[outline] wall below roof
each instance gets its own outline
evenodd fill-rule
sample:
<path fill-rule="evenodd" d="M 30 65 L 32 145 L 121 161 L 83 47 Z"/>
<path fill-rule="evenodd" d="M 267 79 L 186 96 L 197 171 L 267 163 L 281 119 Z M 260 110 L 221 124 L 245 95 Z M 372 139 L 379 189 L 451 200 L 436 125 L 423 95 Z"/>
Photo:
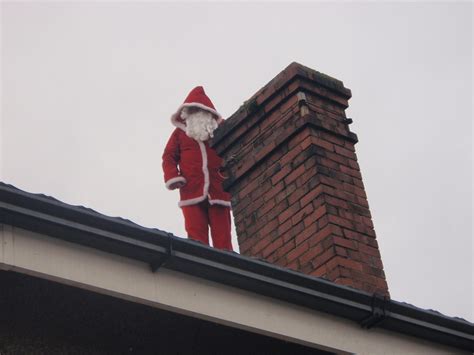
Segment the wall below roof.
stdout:
<path fill-rule="evenodd" d="M 0 269 L 14 271 L 39 277 L 158 308 L 214 322 L 324 350 L 332 351 L 341 354 L 349 353 L 368 354 L 428 354 L 464 353 L 455 349 L 380 329 L 363 330 L 355 323 L 340 318 L 220 284 L 161 268 L 155 273 L 151 272 L 148 265 L 137 261 L 106 253 L 7 225 L 0 225 Z"/>
<path fill-rule="evenodd" d="M 85 354 L 92 355 L 115 354 L 231 354 L 330 355 L 331 353 L 257 334 L 179 314 L 101 294 L 14 272 L 0 271 L 0 284 L 2 288 L 0 295 L 0 354 L 34 354 L 63 355 Z"/>

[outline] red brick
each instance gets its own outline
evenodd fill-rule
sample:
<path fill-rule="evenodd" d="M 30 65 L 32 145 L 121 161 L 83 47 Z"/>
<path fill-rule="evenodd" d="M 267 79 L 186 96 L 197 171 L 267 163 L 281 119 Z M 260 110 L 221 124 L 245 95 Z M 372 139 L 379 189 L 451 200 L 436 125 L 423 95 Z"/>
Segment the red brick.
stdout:
<path fill-rule="evenodd" d="M 247 218 L 253 214 L 254 212 L 263 207 L 263 198 L 260 197 L 248 205 L 246 209 L 239 213 L 243 214 L 246 218 Z"/>
<path fill-rule="evenodd" d="M 345 140 L 330 133 L 322 131 L 320 131 L 319 133 L 318 131 L 318 136 L 322 137 L 321 138 L 326 140 L 330 142 L 338 145 L 343 146 L 345 145 L 346 140 Z"/>
<path fill-rule="evenodd" d="M 293 95 L 287 100 L 279 107 L 280 112 L 284 112 L 291 109 L 292 107 L 296 107 L 298 103 L 298 99 L 296 95 Z"/>
<path fill-rule="evenodd" d="M 363 184 L 362 180 L 360 180 L 356 178 L 354 178 L 353 181 L 354 185 L 360 188 L 365 190 L 364 184 Z"/>
<path fill-rule="evenodd" d="M 270 180 L 264 180 L 260 182 L 257 181 L 258 188 L 257 188 L 252 191 L 251 190 L 250 197 L 253 201 L 254 200 L 258 198 L 266 192 L 272 188 L 272 184 L 271 184 Z"/>
<path fill-rule="evenodd" d="M 358 196 L 355 196 L 355 203 L 359 204 L 359 205 L 364 207 L 369 208 L 369 206 L 366 198 L 362 198 Z"/>
<path fill-rule="evenodd" d="M 319 178 L 322 184 L 324 184 L 334 188 L 336 191 L 341 190 L 343 190 L 343 183 L 335 179 L 324 175 L 320 175 Z"/>
<path fill-rule="evenodd" d="M 343 183 L 344 187 L 345 188 L 350 186 L 351 191 L 350 192 L 355 194 L 356 195 L 365 199 L 367 198 L 367 196 L 364 189 L 362 189 L 354 185 L 350 185 L 346 183 Z"/>
<path fill-rule="evenodd" d="M 301 147 L 297 146 L 291 150 L 280 158 L 280 159 L 281 164 L 291 164 L 291 163 L 296 156 L 302 152 L 302 151 Z"/>
<path fill-rule="evenodd" d="M 304 225 L 301 221 L 301 223 L 294 225 L 293 226 L 293 227 L 281 235 L 280 237 L 283 238 L 284 242 L 286 242 L 291 239 L 294 239 L 298 234 L 304 230 Z"/>
<path fill-rule="evenodd" d="M 262 197 L 252 201 L 246 208 L 246 209 L 241 212 L 242 213 L 246 215 L 249 215 L 260 208 L 261 208 L 264 203 L 264 201 Z"/>
<path fill-rule="evenodd" d="M 354 228 L 352 228 L 356 231 L 371 237 L 375 238 L 375 232 L 373 228 L 369 227 L 364 224 L 353 221 Z"/>
<path fill-rule="evenodd" d="M 344 200 L 334 197 L 333 197 L 329 195 L 325 195 L 325 197 L 324 198 L 327 203 L 344 209 L 348 209 L 349 207 L 348 203 Z"/>
<path fill-rule="evenodd" d="M 294 239 L 290 240 L 286 243 L 280 248 L 275 253 L 278 259 L 286 256 L 286 255 L 290 250 L 294 249 L 296 244 Z"/>
<path fill-rule="evenodd" d="M 275 200 L 270 200 L 265 203 L 264 204 L 257 212 L 258 216 L 262 216 L 267 214 L 268 212 L 274 208 L 276 204 Z"/>
<path fill-rule="evenodd" d="M 272 220 L 272 221 L 265 223 L 265 225 L 261 228 L 260 233 L 261 236 L 265 236 L 267 235 L 274 230 L 276 230 L 279 225 L 278 220 L 276 219 Z"/>
<path fill-rule="evenodd" d="M 323 229 L 324 228 L 328 225 L 329 225 L 329 221 L 328 216 L 327 214 L 324 215 L 318 219 L 317 224 L 319 229 Z"/>
<path fill-rule="evenodd" d="M 300 144 L 301 149 L 304 150 L 308 148 L 308 147 L 312 145 L 312 138 L 310 137 L 308 137 L 304 139 Z"/>
<path fill-rule="evenodd" d="M 361 263 L 358 262 L 350 259 L 344 258 L 340 256 L 337 256 L 327 262 L 327 266 L 328 270 L 330 270 L 334 268 L 339 266 L 343 266 L 349 269 L 353 270 L 362 271 L 362 267 Z"/>
<path fill-rule="evenodd" d="M 324 250 L 326 250 L 330 248 L 335 248 L 335 245 L 333 240 L 333 236 L 331 235 L 324 239 L 319 243 L 317 244 L 322 246 Z"/>
<path fill-rule="evenodd" d="M 277 264 L 371 292 L 377 290 L 388 292 L 365 190 L 353 142 L 346 138 L 350 132 L 346 123 L 342 122 L 347 104 L 347 99 L 313 81 L 310 70 L 292 65 L 248 101 L 261 106 L 247 105 L 233 117 L 240 121 L 219 145 L 218 152 L 236 153 L 243 158 L 232 170 L 232 175 L 238 179 L 231 188 L 233 208 L 241 253 L 260 256 Z M 320 114 L 323 129 L 307 126 L 296 134 L 295 129 L 306 123 L 309 118 L 300 116 L 296 94 L 303 88 L 307 94 L 308 106 L 313 113 Z M 291 83 L 286 82 L 297 73 L 307 76 L 308 80 L 295 79 Z"/>
<path fill-rule="evenodd" d="M 322 205 L 312 212 L 309 216 L 304 219 L 304 223 L 306 227 L 308 227 L 327 213 L 326 206 L 324 205 Z"/>
<path fill-rule="evenodd" d="M 302 197 L 300 202 L 302 207 L 306 206 L 306 205 L 318 196 L 322 194 L 324 190 L 322 186 L 319 186 L 314 189 L 310 191 L 303 197 Z"/>
<path fill-rule="evenodd" d="M 311 94 L 312 93 L 308 93 L 307 96 L 309 102 L 311 107 L 314 106 L 320 107 L 323 111 L 324 112 L 332 112 L 337 115 L 340 115 L 344 113 L 344 107 L 340 106 L 341 105 L 332 104 L 329 100 L 321 98 Z"/>
<path fill-rule="evenodd" d="M 302 266 L 309 262 L 315 257 L 320 254 L 324 252 L 323 247 L 322 249 L 321 245 L 316 245 L 303 254 L 299 257 L 299 261 Z"/>
<path fill-rule="evenodd" d="M 318 232 L 314 233 L 310 233 L 312 234 L 307 238 L 310 244 L 310 247 L 319 243 L 330 235 L 334 235 L 334 230 L 332 225 L 327 225 L 323 228 L 318 231 L 318 229 L 317 225 L 314 225 L 314 229 Z M 302 236 L 299 240 L 304 240 Z"/>
<path fill-rule="evenodd" d="M 262 254 L 263 258 L 265 258 L 267 257 L 274 252 L 275 252 L 275 250 L 283 245 L 283 239 L 279 238 L 277 238 L 277 239 L 263 249 Z"/>
<path fill-rule="evenodd" d="M 289 207 L 278 216 L 278 219 L 279 223 L 282 223 L 292 216 L 300 210 L 300 206 L 299 202 L 297 202 Z"/>
<path fill-rule="evenodd" d="M 301 220 L 307 216 L 313 211 L 313 207 L 312 204 L 309 204 L 304 207 L 293 216 L 291 218 L 292 224 L 295 225 L 301 221 Z"/>
<path fill-rule="evenodd" d="M 270 143 L 265 145 L 263 148 L 255 152 L 255 159 L 258 160 L 262 159 L 265 156 L 275 149 L 276 146 L 274 141 Z"/>
<path fill-rule="evenodd" d="M 350 229 L 353 228 L 354 223 L 349 220 L 345 219 L 344 218 L 332 215 L 327 215 L 330 223 L 332 223 Z"/>
<path fill-rule="evenodd" d="M 359 250 L 362 252 L 376 257 L 380 257 L 380 253 L 378 249 L 376 248 L 371 247 L 363 244 L 359 244 Z"/>
<path fill-rule="evenodd" d="M 251 254 L 253 255 L 257 255 L 261 250 L 272 242 L 271 238 L 267 237 L 265 238 L 261 238 L 251 249 Z"/>
<path fill-rule="evenodd" d="M 318 157 L 318 159 L 317 160 L 320 165 L 330 168 L 337 171 L 341 171 L 341 165 L 338 163 L 329 159 L 322 157 Z"/>
<path fill-rule="evenodd" d="M 339 215 L 338 210 L 339 212 L 338 208 L 333 206 L 329 204 L 324 205 L 326 206 L 327 213 L 330 214 L 335 215 L 335 216 Z"/>
<path fill-rule="evenodd" d="M 356 170 L 360 170 L 360 166 L 359 165 L 356 161 L 352 160 L 348 160 L 348 166 Z"/>
<path fill-rule="evenodd" d="M 334 149 L 335 149 L 333 144 L 323 139 L 316 137 L 312 137 L 312 143 L 317 146 L 320 147 L 321 147 L 328 151 L 334 151 Z"/>
<path fill-rule="evenodd" d="M 367 238 L 367 245 L 368 245 L 377 249 L 379 248 L 378 245 L 378 243 L 376 239 L 372 238 Z"/>
<path fill-rule="evenodd" d="M 291 219 L 286 220 L 288 221 L 283 222 L 285 223 L 279 225 L 277 229 L 278 234 L 281 235 L 290 229 L 292 226 L 293 225 Z"/>
<path fill-rule="evenodd" d="M 325 156 L 329 159 L 334 161 L 342 165 L 350 166 L 349 161 L 351 160 L 346 157 L 335 153 L 329 152 L 325 152 Z"/>
<path fill-rule="evenodd" d="M 349 258 L 356 261 L 363 261 L 364 263 L 364 258 L 362 257 L 362 253 L 361 253 L 358 251 L 354 250 L 346 249 L 348 255 L 348 259 Z"/>
<path fill-rule="evenodd" d="M 288 199 L 287 197 L 288 202 L 290 205 L 296 202 L 296 201 L 300 201 L 301 204 L 301 198 L 307 194 L 309 190 L 309 186 L 306 185 L 299 188 L 295 189 L 295 191 L 288 195 Z M 302 206 L 303 207 L 304 207 L 303 203 Z"/>
<path fill-rule="evenodd" d="M 348 286 L 354 288 L 355 288 L 354 281 L 351 279 L 343 277 L 339 278 L 337 278 L 334 282 L 341 285 Z"/>
<path fill-rule="evenodd" d="M 306 169 L 306 172 L 301 175 L 297 178 L 295 182 L 297 187 L 300 188 L 305 185 L 308 181 L 314 177 L 315 177 L 316 172 L 314 168 L 315 162 L 313 159 L 308 159 L 305 163 L 304 165 Z"/>
<path fill-rule="evenodd" d="M 349 220 L 361 223 L 363 222 L 362 216 L 352 213 L 346 210 L 340 209 L 339 210 L 339 214 L 341 217 L 346 219 Z"/>
<path fill-rule="evenodd" d="M 384 290 L 387 292 L 381 292 L 384 294 L 388 293 L 388 291 L 387 293 L 388 287 L 385 279 L 379 278 L 377 278 L 376 281 L 376 286 L 382 290 Z"/>
<path fill-rule="evenodd" d="M 270 220 L 277 218 L 280 214 L 288 208 L 288 202 L 285 200 L 282 201 L 274 205 L 273 209 L 272 209 L 265 214 L 266 215 L 260 215 L 259 213 L 260 218 L 264 218 L 266 216 L 267 219 Z"/>
<path fill-rule="evenodd" d="M 342 184 L 340 184 L 340 189 L 336 189 L 332 188 L 331 192 L 329 194 L 340 199 L 344 200 L 348 202 L 352 202 L 353 204 L 357 204 L 357 200 L 355 195 L 349 193 L 344 191 L 342 191 Z"/>
<path fill-rule="evenodd" d="M 340 237 L 334 236 L 333 239 L 334 244 L 347 248 L 355 250 L 359 249 L 358 248 L 358 244 L 352 240 Z"/>
<path fill-rule="evenodd" d="M 366 264 L 362 264 L 362 268 L 364 273 L 372 275 L 376 277 L 385 278 L 385 276 L 384 271 L 378 268 L 373 267 Z"/>
<path fill-rule="evenodd" d="M 364 216 L 359 217 L 362 219 L 362 223 L 363 223 L 367 226 L 371 228 L 374 228 L 373 222 L 372 222 L 371 218 L 366 217 Z"/>
<path fill-rule="evenodd" d="M 348 251 L 344 248 L 336 245 L 335 248 L 336 255 L 342 256 L 344 257 L 348 257 Z"/>
<path fill-rule="evenodd" d="M 358 232 L 352 231 L 354 230 L 343 229 L 344 236 L 347 238 L 356 240 L 364 244 L 367 244 L 368 237 Z"/>
<path fill-rule="evenodd" d="M 255 165 L 255 161 L 252 155 L 251 157 L 247 156 L 233 171 L 235 177 L 239 177 L 245 173 L 252 167 Z"/>
<path fill-rule="evenodd" d="M 284 178 L 284 181 L 287 185 L 294 181 L 297 178 L 302 175 L 306 171 L 306 167 L 303 165 L 301 165 L 295 169 L 288 175 Z"/>
<path fill-rule="evenodd" d="M 309 273 L 312 276 L 318 277 L 322 277 L 326 275 L 327 272 L 326 265 L 323 265 L 313 271 Z"/>
<path fill-rule="evenodd" d="M 377 277 L 374 276 L 366 273 L 362 272 L 362 268 L 359 272 L 359 270 L 351 270 L 352 277 L 365 283 L 375 286 L 377 283 Z"/>
<path fill-rule="evenodd" d="M 313 268 L 311 264 L 309 263 L 304 264 L 306 265 L 301 265 L 299 270 L 298 271 L 305 274 L 310 274 L 313 270 Z"/>
<path fill-rule="evenodd" d="M 291 183 L 293 184 L 288 185 L 280 192 L 276 195 L 275 196 L 275 201 L 278 203 L 283 200 L 284 200 L 295 191 L 297 190 L 296 184 L 295 183 Z"/>
<path fill-rule="evenodd" d="M 362 177 L 360 171 L 353 169 L 349 167 L 347 167 L 343 165 L 339 165 L 341 172 L 345 173 L 360 180 L 362 180 Z"/>
<path fill-rule="evenodd" d="M 300 268 L 299 264 L 298 259 L 296 259 L 292 262 L 287 264 L 286 266 L 287 268 L 295 270 L 295 271 L 299 271 Z"/>
<path fill-rule="evenodd" d="M 283 166 L 282 169 L 271 178 L 272 185 L 275 185 L 292 171 L 291 165 L 287 164 Z"/>
<path fill-rule="evenodd" d="M 340 276 L 340 268 L 335 268 L 327 272 L 327 279 L 332 280 L 338 279 Z"/>
<path fill-rule="evenodd" d="M 265 202 L 269 201 L 278 193 L 284 188 L 284 185 L 282 181 L 276 184 L 278 185 L 273 186 L 273 188 L 268 191 L 263 195 L 263 199 Z"/>
<path fill-rule="evenodd" d="M 258 242 L 257 238 L 250 238 L 245 241 L 246 242 L 240 243 L 239 241 L 239 245 L 240 251 L 242 254 L 246 254 L 246 251 L 250 249 L 250 248 Z"/>
<path fill-rule="evenodd" d="M 296 244 L 299 244 L 309 238 L 313 235 L 315 235 L 317 230 L 317 226 L 316 223 L 304 228 L 304 230 L 296 236 L 295 241 L 296 239 Z"/>
<path fill-rule="evenodd" d="M 319 267 L 324 264 L 325 266 L 326 264 L 326 269 L 329 270 L 328 266 L 331 259 L 332 257 L 333 259 L 336 254 L 334 248 L 330 248 L 316 258 L 311 261 L 312 264 L 315 269 Z"/>
<path fill-rule="evenodd" d="M 354 143 L 353 143 L 349 141 L 344 141 L 344 146 L 345 148 L 350 150 L 351 151 L 355 152 L 355 150 Z"/>
<path fill-rule="evenodd" d="M 344 156 L 350 159 L 357 160 L 357 158 L 354 152 L 345 148 L 339 146 L 335 146 L 335 151 L 336 153 Z"/>
<path fill-rule="evenodd" d="M 291 251 L 286 255 L 286 259 L 289 263 L 293 261 L 296 257 L 297 258 L 308 250 L 308 246 L 309 247 L 307 242 L 305 242 L 301 244 L 296 246 L 296 248 Z"/>
<path fill-rule="evenodd" d="M 292 138 L 288 144 L 288 146 L 290 150 L 299 145 L 301 146 L 301 144 L 307 140 L 309 140 L 310 143 L 311 141 L 311 139 L 310 139 L 312 135 L 311 131 L 307 129 L 304 129 L 304 130 L 300 132 L 295 136 Z M 301 149 L 304 150 L 304 148 Z"/>

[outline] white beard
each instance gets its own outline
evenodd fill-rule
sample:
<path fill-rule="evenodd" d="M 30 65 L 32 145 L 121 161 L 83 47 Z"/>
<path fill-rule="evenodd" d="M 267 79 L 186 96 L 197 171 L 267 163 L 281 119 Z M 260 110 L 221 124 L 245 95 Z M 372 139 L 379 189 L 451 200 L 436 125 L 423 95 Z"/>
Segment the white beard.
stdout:
<path fill-rule="evenodd" d="M 199 141 L 205 141 L 213 137 L 213 131 L 217 128 L 218 124 L 211 113 L 203 111 L 200 111 L 195 113 L 185 115 L 186 129 L 186 133 L 189 137 Z"/>

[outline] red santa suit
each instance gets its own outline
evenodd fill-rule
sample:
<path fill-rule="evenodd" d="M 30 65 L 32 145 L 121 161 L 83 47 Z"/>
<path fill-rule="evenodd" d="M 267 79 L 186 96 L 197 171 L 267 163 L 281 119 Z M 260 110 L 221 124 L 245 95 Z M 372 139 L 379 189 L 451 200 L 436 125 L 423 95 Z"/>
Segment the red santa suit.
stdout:
<path fill-rule="evenodd" d="M 222 183 L 225 177 L 221 174 L 222 160 L 209 145 L 208 141 L 202 141 L 189 137 L 186 133 L 186 121 L 181 118 L 182 109 L 186 107 L 196 107 L 209 112 L 213 114 L 219 124 L 223 121 L 221 116 L 205 93 L 203 87 L 199 86 L 191 91 L 183 103 L 171 117 L 172 124 L 177 127 L 170 137 L 163 154 L 163 167 L 165 184 L 168 189 L 172 189 L 173 185 L 180 182 L 184 184 L 180 189 L 180 200 L 179 205 L 183 211 L 185 222 L 185 228 L 189 238 L 209 244 L 208 229 L 210 227 L 214 247 L 222 249 L 232 250 L 230 230 L 231 230 L 230 209 L 230 194 L 223 190 Z"/>

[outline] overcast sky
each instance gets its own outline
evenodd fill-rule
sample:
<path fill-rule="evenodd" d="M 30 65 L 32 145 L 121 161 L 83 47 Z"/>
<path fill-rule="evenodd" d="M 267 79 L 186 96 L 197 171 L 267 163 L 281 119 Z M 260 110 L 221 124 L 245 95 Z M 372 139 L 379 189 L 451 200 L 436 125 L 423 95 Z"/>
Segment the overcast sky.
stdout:
<path fill-rule="evenodd" d="M 47 194 L 68 203 L 84 205 L 107 215 L 124 217 L 144 226 L 153 227 L 184 236 L 182 213 L 177 206 L 178 192 L 165 190 L 160 156 L 173 127 L 168 119 L 195 85 L 203 85 L 220 113 L 227 118 L 247 99 L 293 61 L 297 62 L 343 81 L 353 94 L 347 113 L 355 122 L 349 127 L 360 137 L 356 149 L 392 298 L 473 321 L 472 144 L 472 3 L 379 3 L 369 2 L 309 3 L 234 3 L 83 2 L 2 2 L 1 82 L 2 86 L 0 165 L 0 180 L 30 192 Z"/>

